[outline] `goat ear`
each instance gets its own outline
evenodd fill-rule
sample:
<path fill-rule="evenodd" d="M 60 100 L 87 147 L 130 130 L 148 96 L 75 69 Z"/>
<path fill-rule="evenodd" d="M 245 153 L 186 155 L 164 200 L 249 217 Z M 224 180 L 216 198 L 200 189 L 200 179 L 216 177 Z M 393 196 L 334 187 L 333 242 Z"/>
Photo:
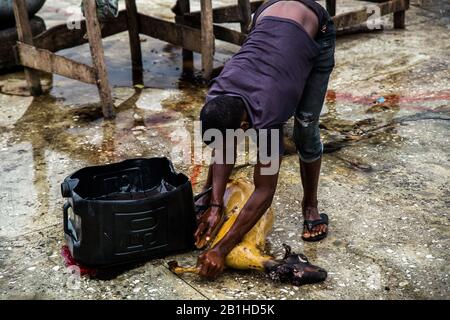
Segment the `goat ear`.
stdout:
<path fill-rule="evenodd" d="M 284 243 L 281 245 L 283 246 L 285 250 L 285 254 L 283 260 L 286 260 L 291 254 L 291 247 L 288 245 Z"/>

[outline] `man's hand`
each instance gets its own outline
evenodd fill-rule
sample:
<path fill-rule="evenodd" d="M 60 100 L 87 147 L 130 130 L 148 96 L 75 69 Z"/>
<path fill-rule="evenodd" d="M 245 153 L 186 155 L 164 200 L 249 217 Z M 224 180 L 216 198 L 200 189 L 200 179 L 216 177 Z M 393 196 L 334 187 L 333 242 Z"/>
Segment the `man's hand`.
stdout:
<path fill-rule="evenodd" d="M 196 242 L 195 244 L 198 249 L 204 248 L 212 239 L 213 233 L 219 225 L 222 219 L 222 208 L 216 207 L 212 207 L 204 212 L 198 221 L 198 226 L 196 231 L 194 235 Z"/>
<path fill-rule="evenodd" d="M 279 165 L 281 162 L 281 156 L 278 160 L 275 174 L 267 175 L 262 175 L 262 168 L 272 166 L 273 163 L 263 164 L 259 162 L 255 165 L 254 178 L 255 189 L 252 194 L 244 206 L 239 213 L 235 221 L 227 232 L 218 242 L 214 244 L 214 249 L 226 256 L 242 239 L 246 233 L 250 231 L 270 206 L 276 189 L 278 177 Z"/>
<path fill-rule="evenodd" d="M 211 279 L 216 277 L 222 273 L 225 265 L 225 256 L 217 250 L 213 249 L 209 250 L 205 252 L 199 256 L 197 264 L 200 270 L 199 275 L 203 277 L 209 278 Z"/>

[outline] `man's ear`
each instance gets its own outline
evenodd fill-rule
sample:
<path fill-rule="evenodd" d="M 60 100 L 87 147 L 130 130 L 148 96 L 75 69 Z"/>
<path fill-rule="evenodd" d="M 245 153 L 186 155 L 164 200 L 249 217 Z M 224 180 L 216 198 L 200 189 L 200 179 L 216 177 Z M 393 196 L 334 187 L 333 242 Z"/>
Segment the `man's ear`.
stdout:
<path fill-rule="evenodd" d="M 250 125 L 248 121 L 241 121 L 240 128 L 245 131 L 246 130 L 250 128 Z"/>

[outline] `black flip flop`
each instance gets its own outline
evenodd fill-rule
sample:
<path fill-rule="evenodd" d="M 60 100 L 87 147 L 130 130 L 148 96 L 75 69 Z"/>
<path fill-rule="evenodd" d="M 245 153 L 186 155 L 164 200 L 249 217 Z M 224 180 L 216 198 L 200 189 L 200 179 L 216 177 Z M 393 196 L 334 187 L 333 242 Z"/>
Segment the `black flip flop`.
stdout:
<path fill-rule="evenodd" d="M 304 220 L 304 227 L 311 233 L 314 227 L 318 225 L 324 224 L 328 226 L 329 222 L 329 218 L 328 218 L 327 214 L 323 213 L 321 214 L 320 215 L 320 219 L 314 220 Z M 327 227 L 327 231 L 316 236 L 312 237 L 306 238 L 302 235 L 302 239 L 307 242 L 312 242 L 319 241 L 323 239 L 327 236 L 328 232 L 328 228 Z"/>

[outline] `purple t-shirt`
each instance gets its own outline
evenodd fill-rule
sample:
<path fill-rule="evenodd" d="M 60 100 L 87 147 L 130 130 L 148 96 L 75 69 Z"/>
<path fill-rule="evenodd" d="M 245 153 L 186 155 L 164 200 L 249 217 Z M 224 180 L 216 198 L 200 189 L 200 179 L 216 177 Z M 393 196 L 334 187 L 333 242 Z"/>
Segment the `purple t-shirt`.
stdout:
<path fill-rule="evenodd" d="M 306 80 L 312 68 L 314 58 L 319 54 L 319 48 L 317 44 L 309 35 L 302 26 L 293 20 L 274 16 L 263 16 L 249 34 L 246 40 L 240 49 L 225 65 L 220 75 L 212 80 L 208 94 L 207 101 L 218 95 L 228 94 L 242 97 L 246 104 L 249 117 L 251 121 L 251 126 L 256 129 L 282 129 L 283 124 L 293 115 L 299 103 Z M 280 155 L 284 152 L 282 141 L 282 133 L 280 130 Z"/>

